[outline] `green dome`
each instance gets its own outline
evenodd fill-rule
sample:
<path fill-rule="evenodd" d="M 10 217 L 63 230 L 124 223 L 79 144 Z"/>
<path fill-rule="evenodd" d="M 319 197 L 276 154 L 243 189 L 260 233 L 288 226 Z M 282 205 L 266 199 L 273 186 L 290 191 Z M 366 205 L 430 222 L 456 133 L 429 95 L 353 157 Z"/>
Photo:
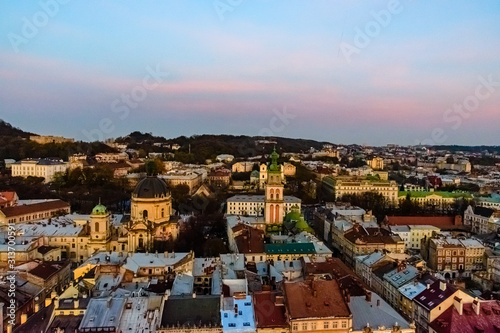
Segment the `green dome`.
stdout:
<path fill-rule="evenodd" d="M 303 218 L 304 217 L 300 217 L 300 218 L 295 225 L 295 228 L 301 231 L 306 231 L 310 232 L 311 230 L 311 229 L 307 223 Z"/>
<path fill-rule="evenodd" d="M 99 204 L 94 207 L 92 211 L 92 215 L 106 215 L 108 212 L 106 206 L 103 205 L 99 203 Z"/>
<path fill-rule="evenodd" d="M 296 205 L 292 207 L 291 212 L 288 213 L 285 217 L 285 221 L 288 222 L 295 221 L 299 221 L 301 218 L 301 214 L 299 209 Z"/>

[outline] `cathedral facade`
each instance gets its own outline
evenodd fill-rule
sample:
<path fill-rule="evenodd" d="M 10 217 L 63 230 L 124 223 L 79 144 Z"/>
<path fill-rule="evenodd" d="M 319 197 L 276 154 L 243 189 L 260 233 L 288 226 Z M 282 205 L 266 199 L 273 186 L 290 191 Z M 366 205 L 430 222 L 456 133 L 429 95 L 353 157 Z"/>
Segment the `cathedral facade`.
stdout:
<path fill-rule="evenodd" d="M 129 252 L 147 251 L 152 251 L 154 242 L 157 241 L 168 241 L 176 238 L 178 234 L 178 226 L 177 222 L 171 220 L 172 210 L 172 201 L 170 191 L 167 184 L 161 179 L 155 176 L 148 176 L 139 182 L 132 193 L 130 222 L 127 227 L 128 249 Z"/>

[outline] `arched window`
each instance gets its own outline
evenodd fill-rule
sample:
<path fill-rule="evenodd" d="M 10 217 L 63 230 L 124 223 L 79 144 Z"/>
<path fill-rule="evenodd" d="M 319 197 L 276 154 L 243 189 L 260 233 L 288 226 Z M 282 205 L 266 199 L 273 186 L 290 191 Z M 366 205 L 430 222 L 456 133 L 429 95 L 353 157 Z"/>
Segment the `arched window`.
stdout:
<path fill-rule="evenodd" d="M 164 212 L 165 214 L 164 210 L 165 211 L 163 207 L 161 210 L 161 216 L 163 219 L 164 216 Z"/>
<path fill-rule="evenodd" d="M 275 205 L 274 223 L 280 222 L 278 221 L 279 217 L 279 213 L 280 207 L 279 205 Z"/>
<path fill-rule="evenodd" d="M 274 189 L 271 189 L 270 192 L 270 199 L 274 199 Z"/>
<path fill-rule="evenodd" d="M 280 196 L 280 191 L 278 188 L 276 191 L 276 199 L 279 200 Z"/>
<path fill-rule="evenodd" d="M 145 210 L 143 212 L 143 218 L 145 221 L 148 217 L 148 212 L 149 211 Z"/>
<path fill-rule="evenodd" d="M 95 232 L 99 232 L 99 224 L 97 221 L 95 224 Z"/>
<path fill-rule="evenodd" d="M 270 222 L 273 223 L 274 223 L 274 205 L 270 205 Z"/>

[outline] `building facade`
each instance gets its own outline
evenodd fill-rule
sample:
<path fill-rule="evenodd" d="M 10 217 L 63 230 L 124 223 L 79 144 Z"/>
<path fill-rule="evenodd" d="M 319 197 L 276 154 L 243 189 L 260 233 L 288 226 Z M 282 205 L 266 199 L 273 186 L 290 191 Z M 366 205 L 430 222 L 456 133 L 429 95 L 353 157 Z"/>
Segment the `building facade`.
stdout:
<path fill-rule="evenodd" d="M 64 173 L 68 167 L 68 163 L 62 162 L 61 160 L 45 159 L 33 159 L 29 158 L 17 162 L 12 165 L 12 177 L 41 177 L 45 179 L 45 182 L 49 182 L 53 181 L 54 177 L 57 173 Z"/>

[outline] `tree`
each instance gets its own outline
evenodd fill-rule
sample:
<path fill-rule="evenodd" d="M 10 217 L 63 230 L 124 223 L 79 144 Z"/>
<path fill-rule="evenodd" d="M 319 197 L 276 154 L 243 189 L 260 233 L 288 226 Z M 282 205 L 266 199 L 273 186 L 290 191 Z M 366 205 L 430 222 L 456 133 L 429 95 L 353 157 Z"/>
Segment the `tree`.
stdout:
<path fill-rule="evenodd" d="M 180 184 L 171 188 L 171 192 L 172 198 L 178 209 L 180 203 L 181 204 L 186 204 L 188 201 L 190 190 L 189 186 L 185 184 Z"/>
<path fill-rule="evenodd" d="M 146 173 L 151 176 L 155 176 L 159 174 L 161 174 L 165 171 L 165 167 L 162 159 L 158 158 L 155 158 L 155 159 L 147 161 L 145 164 Z"/>

